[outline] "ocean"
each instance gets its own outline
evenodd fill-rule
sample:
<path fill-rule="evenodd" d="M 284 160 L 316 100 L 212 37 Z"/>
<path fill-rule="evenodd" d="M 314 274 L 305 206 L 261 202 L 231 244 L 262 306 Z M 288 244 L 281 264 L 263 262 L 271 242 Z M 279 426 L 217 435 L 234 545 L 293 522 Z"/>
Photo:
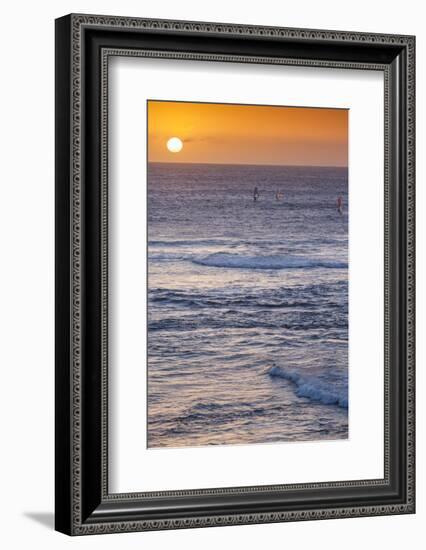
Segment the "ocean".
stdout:
<path fill-rule="evenodd" d="M 346 168 L 322 167 L 149 163 L 148 172 L 148 447 L 170 447 L 265 443 L 348 438 L 348 185 Z M 336 202 L 339 195 L 343 200 L 342 212 L 338 211 Z M 255 186 L 258 190 L 258 199 L 254 201 Z"/>

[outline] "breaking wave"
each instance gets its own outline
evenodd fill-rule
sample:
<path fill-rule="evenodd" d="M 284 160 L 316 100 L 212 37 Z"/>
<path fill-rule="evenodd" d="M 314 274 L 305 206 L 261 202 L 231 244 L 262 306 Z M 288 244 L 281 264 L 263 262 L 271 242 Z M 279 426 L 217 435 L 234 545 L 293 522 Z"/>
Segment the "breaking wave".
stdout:
<path fill-rule="evenodd" d="M 297 372 L 291 370 L 287 370 L 281 367 L 273 366 L 267 373 L 273 377 L 279 377 L 290 381 L 296 385 L 296 395 L 300 397 L 304 397 L 314 401 L 318 401 L 324 404 L 331 405 L 336 405 L 342 408 L 348 409 L 348 397 L 347 380 L 334 380 L 327 381 L 319 376 L 313 376 L 309 375 L 305 376 Z"/>
<path fill-rule="evenodd" d="M 193 263 L 204 266 L 224 268 L 257 269 L 282 269 L 305 268 L 329 268 L 342 269 L 347 268 L 348 263 L 317 258 L 310 259 L 297 256 L 283 256 L 279 255 L 265 256 L 245 256 L 228 253 L 215 253 L 204 257 L 192 259 Z"/>

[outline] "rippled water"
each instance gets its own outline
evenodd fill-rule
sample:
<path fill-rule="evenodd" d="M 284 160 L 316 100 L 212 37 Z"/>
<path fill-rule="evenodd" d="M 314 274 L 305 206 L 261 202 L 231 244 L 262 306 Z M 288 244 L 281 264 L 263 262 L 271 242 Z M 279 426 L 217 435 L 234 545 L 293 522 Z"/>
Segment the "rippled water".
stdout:
<path fill-rule="evenodd" d="M 348 434 L 348 263 L 347 170 L 338 168 L 175 164 L 150 164 L 148 177 L 149 257 L 148 310 L 148 447 L 257 443 L 347 438 Z M 336 198 L 343 196 L 343 215 L 336 210 Z M 254 186 L 260 190 L 259 201 L 253 202 Z M 283 196 L 276 200 L 278 189 Z"/>

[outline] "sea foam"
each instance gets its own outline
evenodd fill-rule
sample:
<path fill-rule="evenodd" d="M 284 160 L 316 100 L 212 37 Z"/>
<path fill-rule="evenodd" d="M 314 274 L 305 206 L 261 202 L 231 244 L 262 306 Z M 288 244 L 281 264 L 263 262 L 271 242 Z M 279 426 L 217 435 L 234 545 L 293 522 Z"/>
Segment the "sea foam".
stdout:
<path fill-rule="evenodd" d="M 296 395 L 300 397 L 304 397 L 314 401 L 318 401 L 324 404 L 336 405 L 347 410 L 348 406 L 347 383 L 338 385 L 326 381 L 319 376 L 309 375 L 303 375 L 293 370 L 288 370 L 278 366 L 273 366 L 267 373 L 273 377 L 279 377 L 290 381 L 296 385 Z"/>
<path fill-rule="evenodd" d="M 347 263 L 318 258 L 307 258 L 296 256 L 270 255 L 268 256 L 249 256 L 227 253 L 215 253 L 204 257 L 192 258 L 193 263 L 205 266 L 224 268 L 257 269 L 283 269 L 306 268 L 329 268 L 342 269 L 347 268 Z"/>

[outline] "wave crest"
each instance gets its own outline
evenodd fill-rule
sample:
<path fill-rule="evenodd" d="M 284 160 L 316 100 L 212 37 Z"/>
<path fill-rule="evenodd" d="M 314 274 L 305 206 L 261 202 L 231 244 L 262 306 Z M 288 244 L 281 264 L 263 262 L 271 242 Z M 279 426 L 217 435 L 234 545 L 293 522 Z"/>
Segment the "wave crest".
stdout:
<path fill-rule="evenodd" d="M 318 401 L 324 404 L 331 405 L 336 405 L 342 408 L 348 409 L 348 403 L 347 386 L 340 388 L 326 382 L 318 377 L 312 376 L 304 376 L 294 371 L 285 369 L 274 365 L 268 372 L 269 376 L 282 378 L 293 382 L 296 386 L 296 395 L 300 397 L 304 397 L 314 401 Z"/>
<path fill-rule="evenodd" d="M 331 268 L 340 269 L 347 268 L 348 263 L 317 258 L 310 259 L 297 256 L 284 256 L 280 255 L 264 256 L 244 256 L 236 254 L 226 253 L 214 253 L 204 257 L 192 259 L 193 263 L 205 266 L 224 268 L 257 269 L 283 269 L 306 268 Z"/>

